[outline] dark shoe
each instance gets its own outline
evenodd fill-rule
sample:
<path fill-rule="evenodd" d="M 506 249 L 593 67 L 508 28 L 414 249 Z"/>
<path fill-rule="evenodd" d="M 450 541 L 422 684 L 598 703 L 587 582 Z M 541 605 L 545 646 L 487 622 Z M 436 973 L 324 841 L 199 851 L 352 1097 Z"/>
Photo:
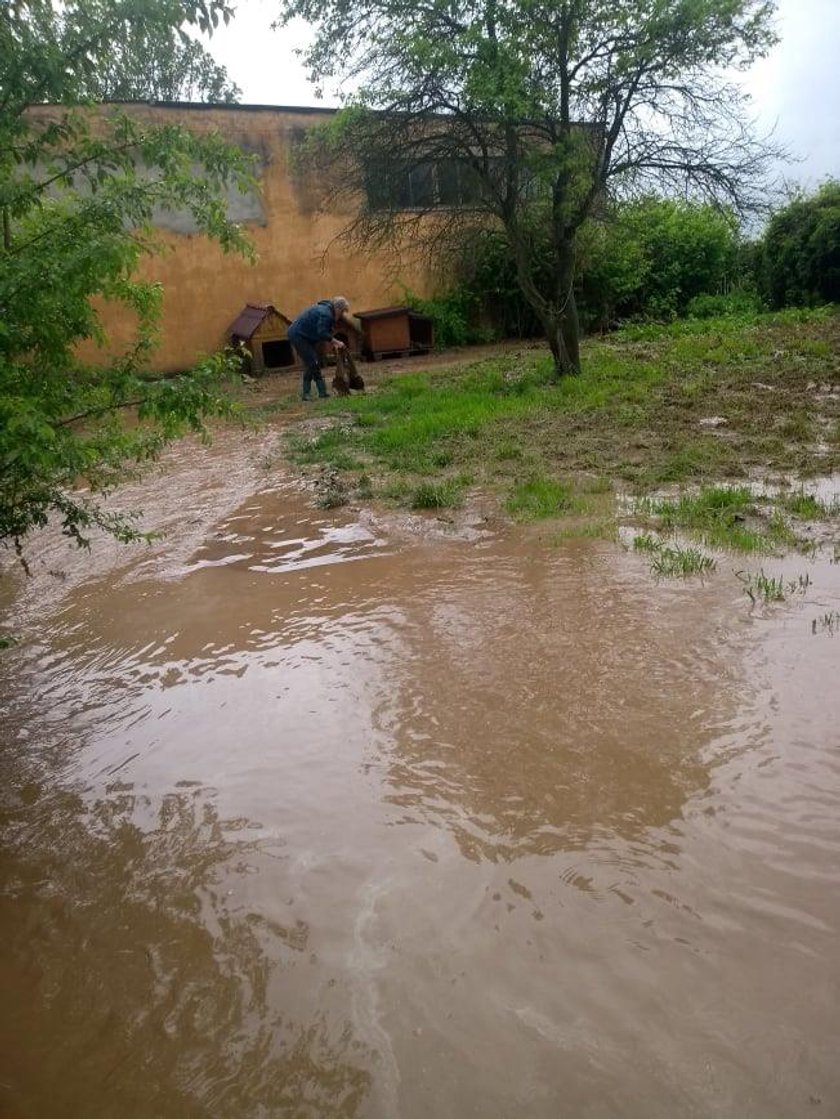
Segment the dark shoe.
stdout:
<path fill-rule="evenodd" d="M 312 401 L 312 397 L 308 395 L 302 395 L 301 399 L 302 399 L 303 402 L 310 402 Z"/>
<path fill-rule="evenodd" d="M 322 399 L 326 399 L 330 398 L 331 394 L 326 392 L 324 393 L 319 394 L 319 398 Z"/>

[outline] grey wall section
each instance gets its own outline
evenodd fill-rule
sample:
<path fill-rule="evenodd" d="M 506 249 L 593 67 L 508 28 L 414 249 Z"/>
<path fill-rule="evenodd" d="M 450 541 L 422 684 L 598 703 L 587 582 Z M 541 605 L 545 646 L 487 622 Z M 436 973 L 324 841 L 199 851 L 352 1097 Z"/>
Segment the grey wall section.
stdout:
<path fill-rule="evenodd" d="M 267 212 L 258 188 L 244 192 L 231 185 L 221 193 L 226 205 L 228 219 L 237 223 L 264 226 L 268 224 Z M 156 228 L 186 235 L 197 233 L 199 228 L 189 210 L 171 210 L 158 207 L 153 210 L 152 221 Z M 73 175 L 72 194 L 83 196 L 90 194 L 90 184 L 80 172 Z M 254 177 L 261 180 L 268 161 L 261 155 L 256 155 Z M 59 199 L 65 195 L 65 189 L 57 183 L 51 185 L 46 192 L 48 197 Z M 201 168 L 197 165 L 194 169 L 194 177 L 201 178 Z M 138 177 L 144 175 L 143 167 L 137 166 Z M 35 168 L 35 174 L 43 173 L 40 168 Z"/>
<path fill-rule="evenodd" d="M 223 193 L 228 219 L 236 223 L 266 226 L 268 221 L 266 209 L 258 189 L 244 193 L 232 186 Z M 158 228 L 185 235 L 198 232 L 198 227 L 190 212 L 183 210 L 173 211 L 158 208 L 153 213 L 153 223 Z M 260 178 L 265 165 L 263 161 L 256 173 Z M 200 170 L 196 168 L 196 177 L 200 177 Z"/>

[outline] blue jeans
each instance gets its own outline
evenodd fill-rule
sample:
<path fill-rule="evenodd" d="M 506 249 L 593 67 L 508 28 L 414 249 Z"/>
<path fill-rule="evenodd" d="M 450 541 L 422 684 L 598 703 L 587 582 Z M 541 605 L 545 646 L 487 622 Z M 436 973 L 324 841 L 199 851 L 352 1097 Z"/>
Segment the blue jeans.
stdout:
<path fill-rule="evenodd" d="M 320 398 L 328 396 L 326 385 L 321 371 L 320 360 L 315 344 L 301 335 L 297 331 L 289 330 L 288 338 L 302 361 L 304 368 L 303 375 L 302 394 L 305 400 L 310 396 L 312 382 L 314 381 Z"/>

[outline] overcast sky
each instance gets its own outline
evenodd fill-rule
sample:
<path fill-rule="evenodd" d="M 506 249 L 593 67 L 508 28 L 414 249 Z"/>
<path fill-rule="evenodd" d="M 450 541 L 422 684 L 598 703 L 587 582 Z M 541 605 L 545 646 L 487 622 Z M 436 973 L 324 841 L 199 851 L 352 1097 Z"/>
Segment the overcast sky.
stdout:
<path fill-rule="evenodd" d="M 755 115 L 763 132 L 775 127 L 775 138 L 789 147 L 803 161 L 785 170 L 788 177 L 810 188 L 829 175 L 840 178 L 840 83 L 837 54 L 840 49 L 840 0 L 777 0 L 776 24 L 781 40 L 768 58 L 758 63 L 744 80 L 753 100 Z M 307 42 L 308 30 L 305 25 L 277 32 L 269 28 L 278 8 L 277 0 L 239 0 L 236 18 L 216 34 L 208 46 L 242 90 L 242 102 L 256 104 L 298 105 L 337 104 L 337 97 L 328 95 L 319 103 L 293 50 Z"/>

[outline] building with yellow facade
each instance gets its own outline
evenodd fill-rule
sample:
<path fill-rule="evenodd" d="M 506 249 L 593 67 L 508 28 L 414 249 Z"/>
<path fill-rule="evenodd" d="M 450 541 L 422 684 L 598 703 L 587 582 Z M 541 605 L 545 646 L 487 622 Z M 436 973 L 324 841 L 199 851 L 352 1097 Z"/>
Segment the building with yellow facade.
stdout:
<path fill-rule="evenodd" d="M 395 267 L 395 260 L 349 252 L 337 238 L 352 215 L 320 212 L 308 193 L 305 179 L 294 171 L 291 152 L 306 130 L 329 120 L 336 110 L 271 106 L 144 103 L 119 105 L 121 111 L 158 125 L 180 124 L 197 133 L 213 131 L 257 158 L 258 190 L 250 194 L 231 193 L 228 199 L 228 215 L 245 228 L 257 252 L 256 264 L 233 254 L 224 254 L 216 243 L 197 230 L 188 214 L 161 214 L 157 223 L 167 250 L 142 262 L 140 276 L 160 282 L 164 291 L 160 343 L 152 359 L 153 368 L 165 372 L 188 368 L 202 356 L 217 350 L 230 341 L 230 328 L 247 304 L 269 304 L 290 320 L 312 302 L 338 294 L 348 297 L 354 311 L 375 308 L 403 300 L 402 284 L 422 292 L 428 287 L 423 268 Z M 124 308 L 107 306 L 102 309 L 103 326 L 112 344 L 128 342 L 133 328 Z"/>

